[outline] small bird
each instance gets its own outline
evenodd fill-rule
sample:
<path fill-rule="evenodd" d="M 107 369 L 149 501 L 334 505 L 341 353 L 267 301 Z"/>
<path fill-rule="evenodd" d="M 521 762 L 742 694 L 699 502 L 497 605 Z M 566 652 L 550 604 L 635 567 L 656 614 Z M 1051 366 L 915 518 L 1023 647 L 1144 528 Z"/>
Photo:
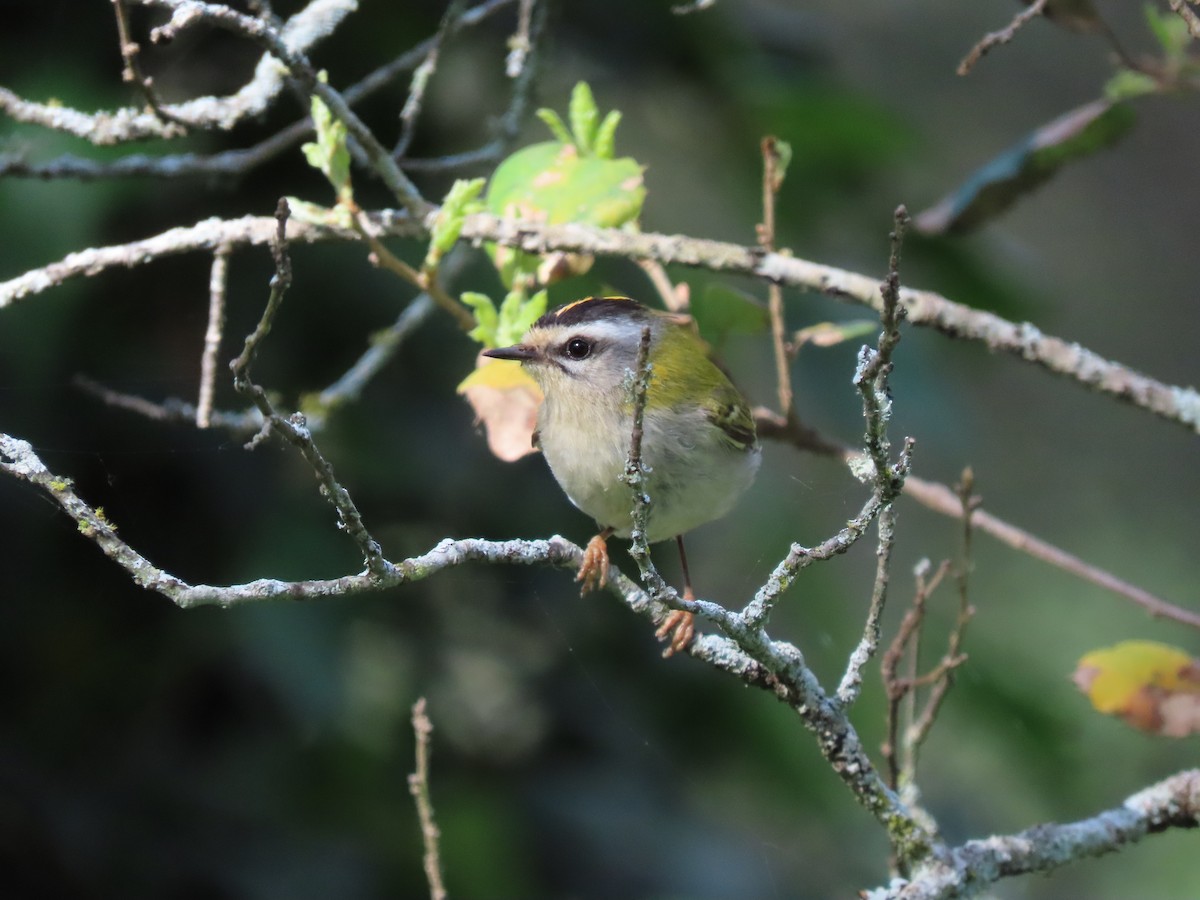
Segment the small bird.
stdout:
<path fill-rule="evenodd" d="M 694 600 L 683 544 L 683 533 L 726 514 L 754 479 L 762 455 L 748 403 L 713 360 L 689 317 L 652 310 L 627 297 L 589 297 L 550 311 L 535 322 L 519 345 L 483 351 L 487 357 L 520 361 L 544 393 L 532 441 L 545 455 L 555 478 L 574 505 L 595 519 L 601 530 L 588 543 L 577 578 L 586 591 L 607 583 L 607 537 L 631 537 L 633 500 L 630 487 L 621 480 L 630 451 L 634 412 L 629 380 L 636 371 L 643 330 L 649 326 L 651 372 L 645 399 L 641 456 L 645 471 L 644 489 L 650 500 L 646 541 L 653 543 L 675 537 L 680 554 L 686 599 Z M 684 650 L 694 635 L 694 615 L 673 610 L 655 634 L 668 643 L 663 656 Z"/>

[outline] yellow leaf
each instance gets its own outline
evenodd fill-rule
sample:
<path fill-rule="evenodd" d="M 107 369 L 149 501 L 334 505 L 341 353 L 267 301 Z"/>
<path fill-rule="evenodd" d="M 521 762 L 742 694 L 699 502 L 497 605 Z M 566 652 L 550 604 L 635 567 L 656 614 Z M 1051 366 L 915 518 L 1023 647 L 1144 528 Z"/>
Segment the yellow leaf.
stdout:
<path fill-rule="evenodd" d="M 536 424 L 537 411 L 543 396 L 539 387 L 516 360 L 498 360 L 480 356 L 476 363 L 476 369 L 458 385 L 457 392 L 465 396 L 475 412 L 477 418 L 485 427 L 489 450 L 500 459 L 511 462 L 536 451 L 532 439 Z"/>
<path fill-rule="evenodd" d="M 1126 641 L 1111 647 L 1093 651 L 1079 660 L 1073 679 L 1077 687 L 1086 694 L 1096 711 L 1121 717 L 1130 725 L 1144 731 L 1180 738 L 1200 731 L 1200 663 L 1186 652 L 1168 645 L 1147 641 Z"/>

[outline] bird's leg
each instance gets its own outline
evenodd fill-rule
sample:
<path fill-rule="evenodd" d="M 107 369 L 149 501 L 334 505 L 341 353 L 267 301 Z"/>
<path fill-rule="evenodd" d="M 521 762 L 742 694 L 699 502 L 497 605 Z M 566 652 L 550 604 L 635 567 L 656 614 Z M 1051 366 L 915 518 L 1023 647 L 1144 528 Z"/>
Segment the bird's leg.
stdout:
<path fill-rule="evenodd" d="M 663 651 L 663 657 L 668 658 L 677 652 L 682 652 L 692 640 L 695 630 L 693 613 L 681 610 L 672 610 L 654 634 L 660 641 L 669 640 L 668 646 Z M 684 584 L 683 599 L 694 602 L 695 597 L 691 584 L 682 535 L 678 535 L 676 539 L 680 557 Z"/>
<path fill-rule="evenodd" d="M 609 560 L 606 543 L 607 538 L 612 535 L 613 529 L 609 526 L 590 539 L 584 550 L 583 558 L 576 577 L 576 582 L 582 582 L 581 595 L 606 586 L 608 578 Z"/>

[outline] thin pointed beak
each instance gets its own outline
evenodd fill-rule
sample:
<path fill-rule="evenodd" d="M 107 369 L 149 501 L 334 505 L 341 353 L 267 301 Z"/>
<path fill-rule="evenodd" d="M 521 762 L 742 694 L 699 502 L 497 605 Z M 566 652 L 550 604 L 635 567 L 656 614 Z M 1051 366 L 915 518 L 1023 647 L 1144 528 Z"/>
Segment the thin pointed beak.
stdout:
<path fill-rule="evenodd" d="M 508 347 L 490 349 L 483 351 L 482 355 L 493 358 L 500 359 L 520 361 L 527 361 L 536 358 L 538 354 L 535 348 L 523 344 L 519 344 Z"/>

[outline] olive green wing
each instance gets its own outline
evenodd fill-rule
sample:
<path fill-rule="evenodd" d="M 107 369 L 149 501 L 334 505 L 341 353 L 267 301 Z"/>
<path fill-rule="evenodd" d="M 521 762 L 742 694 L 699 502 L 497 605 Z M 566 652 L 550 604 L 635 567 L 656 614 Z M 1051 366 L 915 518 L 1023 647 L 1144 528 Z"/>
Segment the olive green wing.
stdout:
<path fill-rule="evenodd" d="M 712 423 L 718 427 L 731 445 L 738 449 L 745 450 L 752 448 L 757 442 L 755 423 L 750 409 L 746 401 L 730 382 L 726 381 L 712 392 L 710 402 L 705 404 L 707 416 Z"/>

